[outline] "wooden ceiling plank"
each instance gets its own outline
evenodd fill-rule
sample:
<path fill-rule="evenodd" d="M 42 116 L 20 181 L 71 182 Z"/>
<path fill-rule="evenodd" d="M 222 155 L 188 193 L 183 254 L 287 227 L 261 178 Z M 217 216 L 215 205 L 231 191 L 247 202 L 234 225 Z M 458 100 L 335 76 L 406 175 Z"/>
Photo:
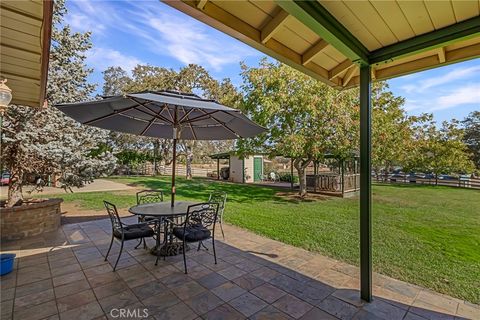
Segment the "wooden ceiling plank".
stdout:
<path fill-rule="evenodd" d="M 280 10 L 271 21 L 267 23 L 263 29 L 261 31 L 261 42 L 265 44 L 265 43 L 271 39 L 271 38 L 279 29 L 286 21 L 289 16 L 289 15 L 286 11 L 282 10 Z"/>
<path fill-rule="evenodd" d="M 416 36 L 413 30 L 402 11 L 398 5 L 396 1 L 371 1 L 371 5 L 372 4 L 393 33 L 395 34 L 396 38 L 400 41 Z"/>
<path fill-rule="evenodd" d="M 434 26 L 429 17 L 428 11 L 422 1 L 396 1 L 400 7 L 406 18 L 416 35 L 423 34 L 434 30 Z"/>
<path fill-rule="evenodd" d="M 372 36 L 380 42 L 382 46 L 390 45 L 390 44 L 398 42 L 397 38 L 390 28 L 385 22 L 373 5 L 368 1 L 342 1 L 351 12 Z"/>
<path fill-rule="evenodd" d="M 451 2 L 453 7 L 455 18 L 457 22 L 463 21 L 476 16 L 480 14 L 480 9 L 479 2 L 466 0 L 468 1 L 453 1 Z"/>
<path fill-rule="evenodd" d="M 450 1 L 425 1 L 425 5 L 430 16 L 432 22 L 436 30 L 456 23 L 455 15 L 452 7 Z"/>
<path fill-rule="evenodd" d="M 347 60 L 344 61 L 331 70 L 329 72 L 329 79 L 331 80 L 337 77 L 345 71 L 348 70 L 354 66 L 354 63 L 347 59 Z"/>
<path fill-rule="evenodd" d="M 309 63 L 328 46 L 327 42 L 323 40 L 321 40 L 307 50 L 302 56 L 302 64 L 305 65 Z"/>
<path fill-rule="evenodd" d="M 249 1 L 210 1 L 205 5 L 204 9 L 211 4 L 213 4 L 218 7 L 222 9 L 226 12 L 234 16 L 258 30 L 266 23 L 264 22 L 270 19 L 269 15 L 264 12 L 260 8 Z"/>

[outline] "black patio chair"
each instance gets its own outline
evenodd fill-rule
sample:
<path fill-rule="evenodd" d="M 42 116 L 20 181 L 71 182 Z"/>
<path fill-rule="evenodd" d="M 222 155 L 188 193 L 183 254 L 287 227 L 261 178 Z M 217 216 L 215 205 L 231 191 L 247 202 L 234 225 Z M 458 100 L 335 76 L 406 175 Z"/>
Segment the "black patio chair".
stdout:
<path fill-rule="evenodd" d="M 219 208 L 219 203 L 208 202 L 206 203 L 201 203 L 189 206 L 185 218 L 181 224 L 177 224 L 173 221 L 169 221 L 174 225 L 173 230 L 173 235 L 178 239 L 182 241 L 182 250 L 184 262 L 185 274 L 187 274 L 186 251 L 187 242 L 188 243 L 202 242 L 212 238 L 212 243 L 215 265 L 217 262 L 215 247 L 215 225 L 216 225 Z M 159 257 L 157 257 L 157 263 Z"/>
<path fill-rule="evenodd" d="M 143 190 L 136 193 L 136 197 L 137 205 L 151 203 L 163 202 L 164 196 L 163 191 L 150 189 L 148 190 Z M 157 218 L 150 216 L 138 216 L 138 223 L 143 223 L 147 222 L 148 223 L 155 222 Z M 140 241 L 135 248 L 136 249 L 143 241 L 143 247 L 146 248 L 146 244 L 145 239 L 140 239 Z M 157 227 L 157 225 L 154 226 Z"/>
<path fill-rule="evenodd" d="M 142 239 L 154 236 L 154 231 L 148 223 L 131 224 L 129 225 L 123 223 L 119 217 L 117 209 L 115 205 L 104 200 L 104 204 L 112 224 L 112 236 L 109 248 L 105 257 L 106 262 L 115 238 L 120 241 L 121 241 L 121 245 L 119 254 L 113 269 L 114 272 L 121 256 L 122 250 L 123 250 L 124 242 L 130 240 Z"/>
<path fill-rule="evenodd" d="M 217 221 L 220 225 L 222 236 L 225 241 L 225 237 L 223 227 L 223 217 L 227 199 L 227 193 L 222 191 L 215 191 L 210 194 L 208 202 L 218 203 L 219 204 L 218 215 L 218 221 Z"/>

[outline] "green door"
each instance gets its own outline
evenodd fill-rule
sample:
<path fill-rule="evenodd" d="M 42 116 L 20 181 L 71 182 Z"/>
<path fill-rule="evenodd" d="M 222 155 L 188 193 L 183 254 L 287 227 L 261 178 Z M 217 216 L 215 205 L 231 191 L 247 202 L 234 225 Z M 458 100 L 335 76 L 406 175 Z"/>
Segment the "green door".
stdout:
<path fill-rule="evenodd" d="M 263 171 L 263 158 L 261 157 L 254 157 L 254 182 L 261 181 L 262 181 Z"/>

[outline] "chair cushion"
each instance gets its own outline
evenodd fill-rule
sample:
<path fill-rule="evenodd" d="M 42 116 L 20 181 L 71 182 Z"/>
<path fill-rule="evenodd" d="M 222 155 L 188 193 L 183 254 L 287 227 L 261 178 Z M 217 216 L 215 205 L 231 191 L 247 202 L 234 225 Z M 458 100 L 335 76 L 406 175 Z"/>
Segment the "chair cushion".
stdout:
<path fill-rule="evenodd" d="M 209 239 L 211 234 L 210 230 L 209 230 L 200 224 L 196 224 L 198 225 L 193 225 L 186 228 L 185 231 L 185 241 L 188 242 L 196 242 L 204 240 Z M 184 236 L 184 228 L 183 226 L 181 227 L 175 227 L 173 230 L 173 234 L 178 238 L 182 240 L 183 240 Z"/>
<path fill-rule="evenodd" d="M 133 225 L 124 226 L 122 227 L 124 235 L 124 239 L 126 240 L 143 238 L 146 237 L 150 237 L 154 235 L 154 230 L 149 227 L 148 225 L 144 224 L 131 224 Z M 120 239 L 122 238 L 122 234 L 121 230 L 114 230 L 114 235 L 115 237 Z"/>

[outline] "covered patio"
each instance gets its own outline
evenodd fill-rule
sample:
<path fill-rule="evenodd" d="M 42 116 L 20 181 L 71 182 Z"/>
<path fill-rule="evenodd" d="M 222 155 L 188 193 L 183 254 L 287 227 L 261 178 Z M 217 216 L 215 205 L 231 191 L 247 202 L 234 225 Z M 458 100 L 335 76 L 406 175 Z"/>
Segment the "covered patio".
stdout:
<path fill-rule="evenodd" d="M 329 85 L 341 90 L 359 86 L 360 92 L 360 254 L 360 296 L 363 301 L 371 302 L 373 298 L 372 274 L 372 214 L 371 171 L 371 85 L 373 80 L 383 80 L 480 57 L 480 9 L 477 1 L 377 1 L 236 1 L 176 1 L 164 0 L 165 3 L 255 48 L 260 51 Z"/>
<path fill-rule="evenodd" d="M 359 271 L 354 266 L 269 239 L 229 225 L 224 226 L 228 240 L 217 243 L 218 264 L 214 265 L 211 250 L 189 250 L 189 275 L 184 275 L 182 256 L 169 257 L 155 266 L 151 255 L 146 250 L 133 248 L 136 243 L 128 243 L 127 251 L 119 262 L 117 272 L 112 272 L 115 254 L 105 263 L 104 258 L 110 239 L 111 225 L 109 219 L 65 225 L 57 232 L 2 245 L 1 251 L 15 252 L 19 258 L 14 272 L 2 277 L 2 319 L 98 319 L 115 318 L 121 308 L 137 313 L 128 318 L 172 319 L 328 319 L 477 319 L 480 311 L 478 306 L 397 280 L 374 273 L 372 290 L 375 298 L 371 304 L 358 299 Z M 144 316 L 143 309 L 148 309 L 148 317 Z M 132 217 L 125 222 L 134 222 Z M 112 250 L 119 250 L 117 244 Z"/>
<path fill-rule="evenodd" d="M 111 228 L 110 220 L 100 220 L 63 226 L 56 232 L 19 241 L 2 243 L 1 251 L 16 253 L 19 259 L 13 272 L 1 278 L 2 302 L 2 318 L 25 319 L 103 319 L 118 316 L 115 310 L 128 307 L 131 317 L 142 318 L 146 307 L 150 318 L 163 319 L 291 319 L 446 319 L 479 318 L 480 307 L 469 303 L 374 273 L 372 268 L 371 161 L 371 112 L 370 91 L 372 80 L 381 80 L 478 57 L 480 53 L 480 9 L 477 1 L 412 2 L 328 1 L 164 1 L 169 5 L 250 45 L 261 51 L 338 89 L 360 86 L 360 268 L 291 246 L 226 225 L 227 240 L 218 242 L 218 265 L 213 264 L 211 251 L 190 251 L 188 261 L 191 273 L 184 275 L 182 256 L 169 257 L 155 266 L 151 256 L 146 250 L 133 248 L 136 243 L 127 243 L 127 252 L 122 256 L 117 272 L 112 272 L 115 254 L 105 263 L 104 257 L 109 245 Z M 44 99 L 48 59 L 43 45 L 30 59 L 38 74 L 20 76 L 14 92 L 26 92 L 13 102 L 39 107 Z M 49 43 L 51 1 L 45 1 L 36 9 L 37 32 L 44 45 Z M 10 11 L 15 16 L 30 9 L 21 7 L 25 2 L 2 2 L 2 10 Z M 22 62 L 12 54 L 2 60 L 14 66 Z M 7 64 L 2 62 L 2 76 L 14 79 L 16 75 L 8 72 Z M 21 30 L 22 25 L 14 24 L 4 28 Z M 135 222 L 133 217 L 124 222 Z"/>

